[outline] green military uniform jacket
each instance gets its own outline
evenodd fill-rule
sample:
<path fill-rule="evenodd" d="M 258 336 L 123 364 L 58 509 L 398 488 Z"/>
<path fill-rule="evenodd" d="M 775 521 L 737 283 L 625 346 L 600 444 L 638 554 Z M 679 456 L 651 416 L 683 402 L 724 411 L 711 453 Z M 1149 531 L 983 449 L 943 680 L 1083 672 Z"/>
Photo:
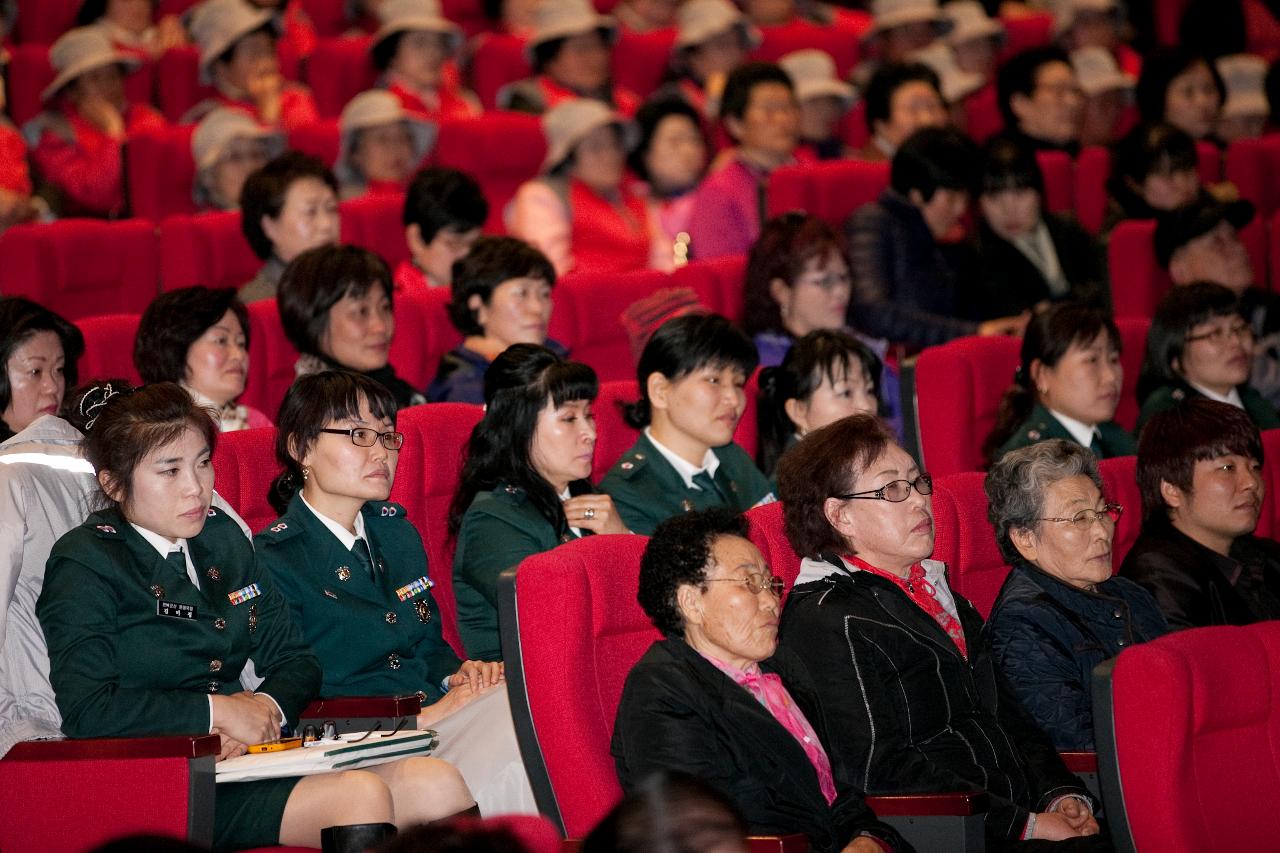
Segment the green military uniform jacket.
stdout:
<path fill-rule="evenodd" d="M 295 495 L 283 516 L 254 538 L 260 559 L 287 602 L 293 618 L 323 666 L 322 697 L 420 694 L 427 705 L 443 696 L 442 681 L 457 672 L 461 662 L 443 638 L 439 612 L 431 594 L 426 555 L 420 535 L 407 518 L 404 508 L 394 503 L 369 501 L 362 509 L 366 537 L 378 578 L 374 580 L 354 561 L 352 553 L 303 502 L 300 495 Z"/>
<path fill-rule="evenodd" d="M 207 733 L 211 725 L 209 695 L 240 693 L 239 675 L 251 657 L 257 674 L 266 678 L 256 691 L 273 697 L 291 724 L 317 693 L 321 678 L 320 665 L 289 617 L 285 601 L 258 562 L 251 544 L 233 519 L 212 507 L 201 534 L 186 541 L 202 587 L 197 590 L 184 571 L 180 574 L 114 509 L 96 513 L 60 538 L 52 550 L 36 611 L 48 642 L 51 681 L 63 720 L 62 731 L 72 737 L 117 737 Z"/>
<path fill-rule="evenodd" d="M 718 495 L 695 487 L 688 488 L 679 474 L 654 446 L 644 433 L 600 481 L 600 490 L 610 495 L 620 515 L 631 531 L 638 534 L 651 535 L 661 521 L 682 513 L 726 504 Z M 732 443 L 712 450 L 720 462 L 713 479 L 733 510 L 745 511 L 773 494 L 769 482 L 742 448 Z"/>
<path fill-rule="evenodd" d="M 1201 392 L 1183 383 L 1163 385 L 1150 394 L 1143 403 L 1138 420 L 1137 429 L 1138 433 L 1149 419 L 1157 413 L 1173 409 L 1184 400 L 1205 397 Z M 1248 384 L 1237 386 L 1244 409 L 1259 430 L 1280 428 L 1280 416 L 1272 405 L 1256 390 Z"/>
<path fill-rule="evenodd" d="M 999 449 L 992 461 L 998 461 L 1005 453 L 1049 439 L 1063 439 L 1074 443 L 1075 439 L 1063 424 L 1059 421 L 1041 404 L 1037 403 L 1030 416 Z M 1100 435 L 1098 441 L 1101 447 L 1099 458 L 1109 458 L 1136 454 L 1136 443 L 1132 435 L 1113 421 L 1096 425 Z"/>
<path fill-rule="evenodd" d="M 464 516 L 458 535 L 453 567 L 454 591 L 461 637 L 469 658 L 490 661 L 501 660 L 502 655 L 497 616 L 497 581 L 502 572 L 517 565 L 526 557 L 549 550 L 575 537 L 567 526 L 557 531 L 529 500 L 525 491 L 517 486 L 501 484 L 490 491 L 477 494 Z"/>

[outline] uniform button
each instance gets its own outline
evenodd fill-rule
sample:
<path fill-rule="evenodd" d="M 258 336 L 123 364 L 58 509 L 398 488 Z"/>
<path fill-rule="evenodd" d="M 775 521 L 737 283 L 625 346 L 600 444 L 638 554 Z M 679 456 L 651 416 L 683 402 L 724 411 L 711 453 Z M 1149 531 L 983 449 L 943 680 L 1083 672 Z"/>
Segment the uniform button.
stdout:
<path fill-rule="evenodd" d="M 211 681 L 206 685 L 206 689 L 209 694 L 214 694 L 219 693 L 220 689 L 220 683 L 215 681 Z"/>
<path fill-rule="evenodd" d="M 1114 618 L 1118 619 L 1122 618 L 1123 614 L 1121 609 L 1117 608 L 1113 613 Z"/>
<path fill-rule="evenodd" d="M 426 704 L 428 697 L 425 691 L 420 690 L 415 693 L 420 700 L 420 703 Z"/>
<path fill-rule="evenodd" d="M 222 668 L 222 661 L 215 659 L 210 662 L 209 667 L 209 671 L 214 673 L 219 672 Z"/>
<path fill-rule="evenodd" d="M 394 671 L 401 668 L 401 662 L 398 654 L 392 653 L 387 657 L 389 668 Z"/>
<path fill-rule="evenodd" d="M 221 617 L 216 617 L 213 623 L 215 629 L 220 630 L 224 630 L 226 626 L 226 622 L 225 618 Z"/>
<path fill-rule="evenodd" d="M 388 611 L 385 615 L 385 621 L 389 624 L 396 624 L 397 620 L 397 613 Z"/>
<path fill-rule="evenodd" d="M 207 571 L 207 577 L 214 582 L 220 580 L 220 570 L 215 566 L 211 566 Z"/>
<path fill-rule="evenodd" d="M 1122 639 L 1121 639 L 1117 641 L 1117 646 L 1119 647 L 1123 647 L 1126 645 L 1126 641 Z"/>

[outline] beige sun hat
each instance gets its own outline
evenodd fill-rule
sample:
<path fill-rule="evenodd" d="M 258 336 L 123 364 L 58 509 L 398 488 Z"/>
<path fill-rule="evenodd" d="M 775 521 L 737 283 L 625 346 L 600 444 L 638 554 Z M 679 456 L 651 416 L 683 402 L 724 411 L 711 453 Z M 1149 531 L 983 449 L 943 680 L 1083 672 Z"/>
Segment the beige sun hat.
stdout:
<path fill-rule="evenodd" d="M 340 149 L 334 172 L 341 183 L 358 183 L 362 180 L 355 172 L 349 161 L 358 131 L 401 121 L 406 122 L 411 134 L 416 162 L 421 162 L 434 144 L 437 130 L 436 125 L 409 111 L 405 110 L 396 96 L 385 90 L 376 89 L 366 91 L 352 98 L 344 108 L 339 118 Z"/>
<path fill-rule="evenodd" d="M 834 61 L 827 52 L 816 49 L 804 49 L 789 53 L 780 58 L 777 63 L 788 75 L 793 83 L 797 100 L 801 102 L 822 96 L 833 96 L 841 100 L 847 110 L 855 103 L 857 98 L 854 87 L 838 78 Z"/>
<path fill-rule="evenodd" d="M 259 124 L 249 115 L 242 110 L 222 107 L 211 111 L 199 123 L 193 132 L 191 144 L 193 157 L 197 170 L 205 169 L 214 165 L 221 159 L 229 145 L 237 138 L 265 139 L 269 145 L 269 158 L 273 158 L 284 150 L 285 138 L 282 133 Z"/>
<path fill-rule="evenodd" d="M 424 31 L 440 33 L 448 37 L 451 52 L 456 53 L 462 46 L 464 39 L 463 31 L 458 25 L 444 18 L 438 0 L 385 0 L 377 12 L 381 25 L 371 40 L 369 46 L 371 51 L 387 38 L 398 33 L 408 31 Z"/>
<path fill-rule="evenodd" d="M 1104 13 L 1114 13 L 1120 8 L 1116 0 L 1049 0 L 1048 9 L 1053 14 L 1053 22 L 1052 33 L 1054 38 L 1058 38 L 1075 26 L 1077 16 L 1082 12 L 1090 11 Z"/>
<path fill-rule="evenodd" d="M 617 25 L 613 18 L 597 12 L 588 0 L 542 0 L 534 10 L 534 28 L 526 47 L 526 54 L 531 57 L 533 52 L 539 45 L 552 40 L 586 33 L 604 28 L 611 43 L 617 36 Z"/>
<path fill-rule="evenodd" d="M 980 89 L 986 82 L 983 75 L 965 71 L 959 67 L 952 48 L 944 42 L 939 41 L 912 53 L 910 58 L 929 67 L 939 78 L 941 94 L 947 104 L 957 103 Z"/>
<path fill-rule="evenodd" d="M 1225 86 L 1227 94 L 1221 110 L 1222 117 L 1229 118 L 1270 114 L 1270 109 L 1265 90 L 1265 80 L 1268 69 L 1266 61 L 1255 54 L 1233 54 L 1218 58 L 1215 64 Z"/>
<path fill-rule="evenodd" d="M 636 133 L 633 125 L 601 101 L 584 98 L 566 100 L 542 115 L 541 124 L 547 144 L 547 153 L 540 172 L 545 175 L 552 172 L 564 163 L 579 143 L 598 128 L 611 125 L 619 126 L 623 134 L 624 147 L 629 150 L 634 146 Z"/>
<path fill-rule="evenodd" d="M 1131 91 L 1136 83 L 1135 78 L 1122 71 L 1111 52 L 1101 47 L 1094 46 L 1078 49 L 1070 54 L 1070 62 L 1081 90 L 1086 96 L 1091 97 L 1111 91 Z"/>
<path fill-rule="evenodd" d="M 116 50 L 101 29 L 96 27 L 80 27 L 67 32 L 54 43 L 49 52 L 49 60 L 56 73 L 55 79 L 41 92 L 41 101 L 48 101 L 64 87 L 86 72 L 102 66 L 117 64 L 131 71 L 141 65 L 138 58 Z"/>
<path fill-rule="evenodd" d="M 257 9 L 244 0 L 206 0 L 193 10 L 189 18 L 188 29 L 200 52 L 199 65 L 202 83 L 209 83 L 209 69 L 213 62 L 243 37 L 265 26 L 271 26 L 279 34 L 278 24 L 272 12 L 268 10 Z"/>
<path fill-rule="evenodd" d="M 872 27 L 863 35 L 863 41 L 871 39 L 887 30 L 904 25 L 923 22 L 933 23 L 941 36 L 945 35 L 952 26 L 951 20 L 942 12 L 937 0 L 872 0 L 871 7 L 873 18 Z"/>
<path fill-rule="evenodd" d="M 1006 36 L 1005 27 L 1000 21 L 989 16 L 982 5 L 976 0 L 955 0 L 943 6 L 943 13 L 951 23 L 951 30 L 945 37 L 945 41 L 953 46 L 980 38 L 995 38 L 1003 40 Z"/>
<path fill-rule="evenodd" d="M 678 9 L 676 19 L 677 33 L 673 49 L 680 50 L 697 46 L 726 31 L 736 28 L 746 44 L 752 49 L 759 46 L 762 36 L 739 9 L 725 0 L 687 0 Z"/>

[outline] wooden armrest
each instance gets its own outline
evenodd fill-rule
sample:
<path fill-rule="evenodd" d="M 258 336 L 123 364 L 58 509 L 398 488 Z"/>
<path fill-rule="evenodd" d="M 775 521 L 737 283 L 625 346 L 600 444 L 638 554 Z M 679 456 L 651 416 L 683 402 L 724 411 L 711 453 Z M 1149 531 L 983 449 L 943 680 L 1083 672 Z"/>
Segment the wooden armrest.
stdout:
<path fill-rule="evenodd" d="M 411 716 L 417 715 L 421 710 L 421 698 L 415 694 L 400 696 L 350 697 L 335 697 L 318 699 L 310 704 L 300 716 L 304 719 L 341 718 L 373 718 Z"/>
<path fill-rule="evenodd" d="M 27 741 L 16 744 L 7 754 L 3 760 L 34 761 L 50 761 L 135 758 L 196 758 L 219 755 L 220 749 L 220 738 L 211 734 L 198 736 L 179 736 L 136 738 L 104 738 Z"/>
<path fill-rule="evenodd" d="M 1096 752 L 1063 752 L 1059 754 L 1067 768 L 1074 773 L 1098 773 L 1097 756 Z"/>
<path fill-rule="evenodd" d="M 950 792 L 898 794 L 867 796 L 866 803 L 879 817 L 892 816 L 968 816 L 986 812 L 988 808 L 988 797 L 986 791 Z"/>
<path fill-rule="evenodd" d="M 749 853 L 807 853 L 810 848 L 808 837 L 802 834 L 790 834 L 779 836 L 749 836 L 747 840 Z"/>

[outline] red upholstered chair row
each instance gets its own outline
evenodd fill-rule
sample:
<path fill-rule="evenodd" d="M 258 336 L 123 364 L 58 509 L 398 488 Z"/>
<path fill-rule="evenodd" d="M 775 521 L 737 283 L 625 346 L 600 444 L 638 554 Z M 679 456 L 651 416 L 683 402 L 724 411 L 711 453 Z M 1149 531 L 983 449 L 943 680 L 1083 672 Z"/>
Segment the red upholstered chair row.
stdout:
<path fill-rule="evenodd" d="M 132 358 L 134 343 L 140 319 L 138 314 L 112 314 L 78 319 L 75 323 L 85 337 L 85 352 L 78 365 L 78 375 L 83 380 L 114 378 L 124 378 L 135 384 L 140 384 L 141 380 Z"/>
<path fill-rule="evenodd" d="M 769 217 L 796 210 L 802 210 L 820 218 L 837 228 L 841 227 L 848 216 L 859 207 L 875 200 L 889 182 L 889 163 L 848 160 L 840 160 L 780 168 L 771 175 L 766 201 Z"/>

